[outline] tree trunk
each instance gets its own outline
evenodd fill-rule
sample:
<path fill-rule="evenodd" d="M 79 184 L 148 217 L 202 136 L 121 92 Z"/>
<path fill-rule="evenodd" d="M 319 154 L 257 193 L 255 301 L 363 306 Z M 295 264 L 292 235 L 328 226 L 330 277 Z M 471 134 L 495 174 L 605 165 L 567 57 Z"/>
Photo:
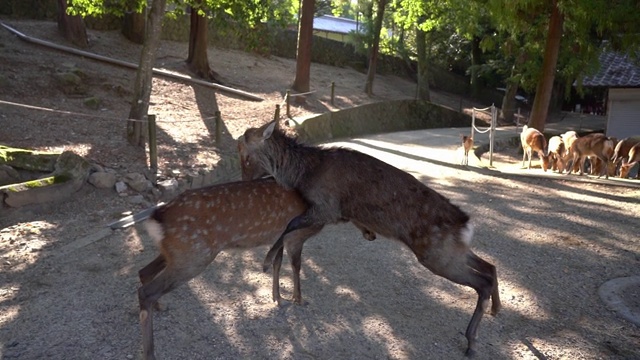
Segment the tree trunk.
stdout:
<path fill-rule="evenodd" d="M 516 101 L 515 96 L 517 95 L 518 85 L 512 82 L 508 81 L 506 87 L 502 103 L 501 112 L 502 116 L 501 117 L 504 123 L 513 123 L 513 118 L 516 108 Z"/>
<path fill-rule="evenodd" d="M 67 0 L 57 0 L 58 16 L 58 28 L 66 40 L 70 41 L 72 44 L 85 49 L 88 45 L 88 41 L 85 24 L 82 17 L 78 15 L 72 16 L 67 13 Z"/>
<path fill-rule="evenodd" d="M 387 0 L 378 0 L 378 6 L 373 31 L 373 40 L 372 45 L 370 49 L 369 60 L 369 65 L 365 87 L 364 91 L 367 95 L 372 96 L 373 94 L 373 84 L 375 76 L 378 56 L 380 37 L 384 13 L 387 2 Z"/>
<path fill-rule="evenodd" d="M 296 72 L 294 81 L 291 88 L 295 91 L 302 93 L 310 91 L 310 76 L 311 56 L 313 33 L 313 18 L 314 14 L 315 0 L 302 0 L 302 4 L 300 14 L 300 18 L 298 31 L 296 65 Z"/>
<path fill-rule="evenodd" d="M 144 44 L 145 28 L 146 24 L 145 21 L 146 17 L 144 11 L 139 13 L 134 11 L 129 11 L 125 13 L 123 22 L 122 33 L 128 40 L 138 44 Z"/>
<path fill-rule="evenodd" d="M 553 0 L 553 5 L 545 48 L 542 73 L 542 76 L 537 85 L 535 98 L 533 104 L 529 126 L 537 129 L 543 132 L 548 113 L 551 95 L 553 87 L 557 62 L 560 48 L 564 18 L 558 8 L 557 0 Z"/>
<path fill-rule="evenodd" d="M 417 52 L 418 72 L 417 85 L 418 83 L 416 99 L 423 100 L 430 101 L 430 92 L 428 78 L 428 67 L 426 49 L 426 33 L 418 27 L 416 29 L 416 44 Z"/>
<path fill-rule="evenodd" d="M 516 97 L 520 82 L 520 77 L 518 74 L 524 62 L 525 56 L 524 52 L 521 52 L 516 58 L 512 67 L 510 76 L 506 82 L 506 87 L 501 109 L 501 118 L 506 123 L 512 123 L 514 119 L 513 118 L 516 110 L 517 104 L 515 97 Z"/>
<path fill-rule="evenodd" d="M 192 7 L 190 17 L 189 51 L 188 57 L 186 61 L 188 68 L 197 76 L 216 83 L 221 83 L 218 74 L 211 69 L 208 59 L 207 47 L 208 45 L 208 34 L 207 17 L 198 14 L 198 9 Z"/>
<path fill-rule="evenodd" d="M 148 112 L 150 98 L 152 87 L 152 75 L 153 67 L 155 62 L 157 49 L 160 42 L 161 32 L 166 0 L 153 0 L 150 11 L 148 15 L 148 22 L 149 26 L 145 35 L 145 41 L 141 53 L 139 65 L 134 86 L 134 96 L 128 119 L 141 120 L 145 120 Z M 127 121 L 127 138 L 129 143 L 133 145 L 144 147 L 146 132 L 144 131 L 147 127 L 141 121 Z"/>
<path fill-rule="evenodd" d="M 480 37 L 474 36 L 472 40 L 471 61 L 471 94 L 473 98 L 478 98 L 481 91 L 481 87 L 478 68 L 481 62 Z"/>

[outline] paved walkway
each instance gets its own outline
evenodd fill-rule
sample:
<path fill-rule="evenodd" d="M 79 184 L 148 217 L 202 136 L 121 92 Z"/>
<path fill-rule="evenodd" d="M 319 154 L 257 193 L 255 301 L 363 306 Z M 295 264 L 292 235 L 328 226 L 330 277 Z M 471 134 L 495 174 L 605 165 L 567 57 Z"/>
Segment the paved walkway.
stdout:
<path fill-rule="evenodd" d="M 334 145 L 342 145 L 352 147 L 361 151 L 378 149 L 374 156 L 392 156 L 387 161 L 403 169 L 402 157 L 394 156 L 400 154 L 440 165 L 458 167 L 462 159 L 461 135 L 467 135 L 471 133 L 471 128 L 440 128 L 423 130 L 398 132 L 372 135 L 358 137 L 348 141 L 335 142 Z M 474 148 L 481 157 L 469 155 L 469 168 L 474 171 L 481 172 L 497 176 L 520 176 L 552 178 L 559 178 L 570 181 L 595 183 L 636 188 L 640 188 L 640 181 L 634 179 L 604 178 L 599 179 L 593 176 L 583 176 L 559 174 L 551 171 L 544 172 L 540 169 L 521 169 L 520 162 L 507 164 L 492 162 L 489 150 L 489 132 L 483 133 L 474 134 Z M 562 121 L 546 124 L 545 133 L 561 134 L 567 131 L 585 132 L 604 131 L 606 118 L 602 116 L 568 114 Z M 514 126 L 502 126 L 496 129 L 494 151 L 509 144 L 519 146 L 519 135 L 522 128 Z M 539 160 L 535 156 L 533 162 L 538 164 Z M 487 127 L 477 127 L 484 132 Z"/>
<path fill-rule="evenodd" d="M 459 167 L 462 155 L 461 134 L 470 134 L 471 128 L 442 128 L 434 129 L 380 134 L 360 137 L 345 141 L 337 142 L 330 144 L 349 147 L 368 153 L 400 168 L 415 170 L 419 173 L 425 169 L 415 169 L 418 160 L 443 166 Z M 521 169 L 520 162 L 514 163 L 496 162 L 491 166 L 488 153 L 481 153 L 489 148 L 489 133 L 474 133 L 474 147 L 482 151 L 475 151 L 481 154 L 481 158 L 469 155 L 469 169 L 492 176 L 520 176 L 554 178 L 566 181 L 588 182 L 614 186 L 622 186 L 640 189 L 640 180 L 612 178 L 608 179 L 587 176 L 565 175 L 549 171 L 544 173 L 541 169 Z M 637 298 L 637 293 L 640 288 L 640 276 L 613 279 L 602 285 L 599 290 L 600 297 L 605 304 L 626 319 L 640 326 L 640 304 Z M 559 122 L 546 124 L 545 133 L 561 134 L 567 131 L 585 132 L 604 131 L 606 119 L 600 116 L 570 114 Z M 519 137 L 522 127 L 510 126 L 497 128 L 494 148 L 503 147 L 508 144 L 520 146 Z M 535 162 L 539 161 L 536 157 Z"/>

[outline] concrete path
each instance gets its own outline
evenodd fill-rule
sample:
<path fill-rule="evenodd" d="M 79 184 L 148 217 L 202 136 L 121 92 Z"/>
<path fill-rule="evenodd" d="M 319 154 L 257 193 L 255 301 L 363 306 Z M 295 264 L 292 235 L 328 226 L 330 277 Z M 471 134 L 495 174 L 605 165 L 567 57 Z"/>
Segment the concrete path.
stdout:
<path fill-rule="evenodd" d="M 369 153 L 401 168 L 405 169 L 410 166 L 402 161 L 413 160 L 420 160 L 445 166 L 459 167 L 463 154 L 461 144 L 461 135 L 467 135 L 471 133 L 471 128 L 440 128 L 434 129 L 389 133 L 363 136 L 347 140 L 333 142 L 328 145 L 335 145 L 351 147 L 357 150 Z M 475 153 L 481 157 L 469 155 L 469 166 L 471 170 L 497 176 L 518 176 L 554 178 L 571 181 L 595 183 L 636 188 L 640 188 L 640 181 L 629 179 L 612 178 L 607 180 L 589 176 L 569 176 L 548 171 L 544 172 L 539 169 L 521 169 L 519 163 L 509 164 L 493 162 L 489 151 L 489 132 L 482 133 L 474 132 L 474 143 Z M 562 121 L 545 124 L 545 134 L 559 134 L 572 130 L 578 132 L 587 132 L 604 131 L 606 124 L 606 118 L 602 116 L 568 114 Z M 496 129 L 494 148 L 494 152 L 508 145 L 519 144 L 519 137 L 522 127 L 510 126 L 502 126 Z M 487 128 L 477 126 L 482 132 Z"/>
<path fill-rule="evenodd" d="M 370 135 L 328 144 L 332 146 L 344 146 L 369 154 L 411 173 L 422 174 L 430 174 L 428 167 L 432 163 L 443 166 L 458 167 L 462 158 L 461 134 L 470 134 L 471 128 L 441 128 L 433 129 Z M 612 178 L 607 180 L 588 176 L 565 175 L 552 172 L 544 172 L 540 169 L 521 169 L 519 163 L 513 164 L 498 163 L 490 164 L 489 153 L 483 153 L 481 158 L 469 155 L 469 169 L 491 176 L 516 176 L 541 177 L 565 181 L 589 182 L 611 186 L 623 186 L 633 188 L 640 188 L 640 180 Z M 599 290 L 600 299 L 610 308 L 626 319 L 640 326 L 640 305 L 637 299 L 637 293 L 640 288 L 640 275 L 626 278 L 613 279 L 603 284 Z M 545 133 L 561 134 L 567 131 L 586 132 L 604 131 L 607 120 L 603 116 L 572 115 L 559 122 L 546 124 Z M 503 147 L 508 144 L 518 144 L 521 127 L 511 126 L 497 128 L 494 148 Z M 474 148 L 488 149 L 489 133 L 474 133 Z"/>

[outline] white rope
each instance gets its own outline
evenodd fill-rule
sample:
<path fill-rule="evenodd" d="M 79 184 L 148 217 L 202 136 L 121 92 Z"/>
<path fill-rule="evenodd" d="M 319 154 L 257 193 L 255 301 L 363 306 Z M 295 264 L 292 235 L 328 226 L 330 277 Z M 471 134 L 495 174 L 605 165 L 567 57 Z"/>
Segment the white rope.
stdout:
<path fill-rule="evenodd" d="M 43 111 L 64 115 L 81 117 L 92 118 L 96 118 L 106 120 L 125 121 L 136 122 L 140 122 L 144 123 L 148 122 L 147 120 L 131 119 L 125 119 L 113 117 L 80 113 L 73 112 L 53 109 L 35 106 L 31 105 L 23 104 L 0 100 L 0 104 L 10 105 L 11 106 L 22 107 L 27 109 Z M 180 123 L 193 122 L 205 120 L 215 118 L 215 117 L 202 118 L 197 120 L 159 120 L 155 122 L 163 122 Z"/>
<path fill-rule="evenodd" d="M 472 109 L 477 111 L 488 112 L 491 108 L 492 107 L 482 108 L 484 109 L 474 108 L 476 107 L 472 108 Z"/>
<path fill-rule="evenodd" d="M 489 127 L 487 128 L 483 131 L 479 130 L 475 125 L 474 123 L 473 127 L 475 131 L 482 134 L 483 133 L 484 133 L 488 132 L 491 128 Z"/>

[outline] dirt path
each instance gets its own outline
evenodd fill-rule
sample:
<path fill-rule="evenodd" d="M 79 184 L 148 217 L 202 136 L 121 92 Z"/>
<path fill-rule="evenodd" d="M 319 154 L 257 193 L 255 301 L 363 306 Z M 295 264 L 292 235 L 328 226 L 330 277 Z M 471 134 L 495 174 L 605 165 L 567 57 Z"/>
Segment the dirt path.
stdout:
<path fill-rule="evenodd" d="M 156 351 L 163 359 L 304 358 L 461 358 L 465 346 L 464 331 L 476 301 L 474 292 L 432 275 L 416 262 L 412 254 L 398 243 L 384 239 L 366 242 L 351 225 L 330 226 L 305 246 L 302 287 L 305 306 L 286 305 L 280 308 L 270 302 L 270 276 L 259 271 L 266 248 L 220 255 L 204 274 L 164 297 L 168 310 L 155 316 Z M 638 329 L 606 308 L 596 295 L 599 285 L 612 278 L 633 275 L 640 262 L 636 225 L 640 212 L 636 190 L 548 180 L 489 177 L 456 169 L 415 161 L 407 170 L 450 198 L 473 216 L 476 226 L 475 247 L 478 253 L 498 266 L 504 310 L 497 318 L 486 316 L 480 328 L 478 359 L 542 358 L 599 359 L 640 357 Z M 141 356 L 136 299 L 137 271 L 157 254 L 144 231 L 122 230 L 93 244 L 62 256 L 59 250 L 42 251 L 34 263 L 21 269 L 4 270 L 0 339 L 4 358 L 123 359 Z M 291 296 L 290 270 L 285 266 L 282 283 L 284 296 Z"/>

